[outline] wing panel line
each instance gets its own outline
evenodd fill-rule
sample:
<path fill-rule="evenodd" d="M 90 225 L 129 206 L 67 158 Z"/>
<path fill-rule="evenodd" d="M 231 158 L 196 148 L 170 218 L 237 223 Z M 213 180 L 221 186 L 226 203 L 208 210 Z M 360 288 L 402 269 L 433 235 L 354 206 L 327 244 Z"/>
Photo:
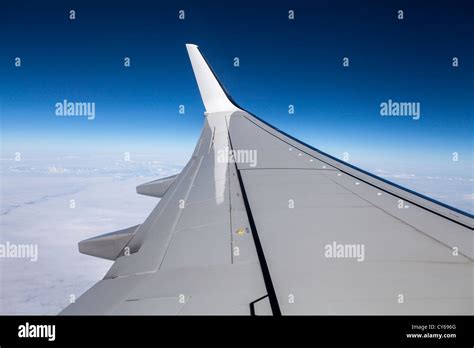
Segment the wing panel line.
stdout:
<path fill-rule="evenodd" d="M 236 170 L 239 183 L 242 192 L 242 196 L 247 214 L 259 261 L 266 289 L 267 289 L 268 296 L 272 312 L 274 316 L 281 316 L 281 311 L 276 294 L 276 293 L 271 277 L 269 269 L 259 237 L 257 231 L 255 222 L 253 217 L 248 199 L 243 182 L 240 171 L 236 164 L 234 163 Z M 233 148 L 230 132 L 228 132 L 228 136 L 231 149 Z"/>

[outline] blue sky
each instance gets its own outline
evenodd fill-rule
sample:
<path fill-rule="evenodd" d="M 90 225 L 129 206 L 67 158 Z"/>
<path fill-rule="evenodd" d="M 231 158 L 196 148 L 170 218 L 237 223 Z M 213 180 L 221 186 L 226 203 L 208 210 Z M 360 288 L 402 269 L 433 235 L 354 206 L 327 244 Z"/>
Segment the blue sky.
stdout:
<path fill-rule="evenodd" d="M 337 157 L 348 151 L 352 163 L 372 171 L 379 170 L 429 176 L 472 178 L 474 73 L 473 69 L 474 7 L 472 1 L 236 1 L 219 4 L 212 1 L 116 1 L 112 3 L 89 1 L 20 1 L 4 5 L 0 14 L 1 119 L 2 157 L 11 157 L 16 150 L 32 156 L 47 153 L 55 154 L 144 152 L 153 153 L 191 153 L 201 130 L 203 107 L 184 45 L 187 41 L 198 44 L 229 92 L 241 106 L 288 133 Z M 416 121 L 409 118 L 380 117 L 379 104 L 387 99 L 421 103 L 421 118 Z M 96 103 L 96 119 L 56 117 L 54 104 L 64 99 Z M 453 188 L 453 194 L 472 195 L 472 184 L 462 189 Z M 131 57 L 131 68 L 123 67 L 123 57 Z M 350 67 L 342 67 L 342 57 L 350 57 Z M 22 57 L 21 69 L 14 66 L 14 57 Z M 186 115 L 177 113 L 180 103 L 186 106 Z M 185 10 L 186 20 L 178 20 L 179 9 Z M 452 57 L 459 57 L 459 67 L 452 68 Z M 295 115 L 288 115 L 288 104 L 295 105 Z M 288 20 L 289 9 L 295 10 L 295 21 Z M 77 12 L 73 22 L 68 17 L 70 8 Z M 459 152 L 459 162 L 452 162 L 452 152 Z M 397 20 L 398 9 L 404 10 L 404 20 Z M 240 58 L 240 67 L 233 67 L 234 57 Z"/>

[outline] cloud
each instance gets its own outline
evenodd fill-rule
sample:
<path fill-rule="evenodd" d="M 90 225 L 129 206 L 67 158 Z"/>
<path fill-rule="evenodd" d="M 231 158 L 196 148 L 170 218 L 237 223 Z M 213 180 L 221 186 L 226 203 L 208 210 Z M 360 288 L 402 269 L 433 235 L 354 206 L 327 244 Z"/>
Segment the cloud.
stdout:
<path fill-rule="evenodd" d="M 78 297 L 103 277 L 112 262 L 80 254 L 76 245 L 81 240 L 142 223 L 160 200 L 156 198 L 140 195 L 135 192 L 136 186 L 148 181 L 179 172 L 180 166 L 162 164 L 160 168 L 154 161 L 146 161 L 123 165 L 110 159 L 104 159 L 104 167 L 86 161 L 59 162 L 53 167 L 66 169 L 50 171 L 51 166 L 46 160 L 31 161 L 35 164 L 25 162 L 25 168 L 29 169 L 18 175 L 10 166 L 2 167 L 2 193 L 0 223 L 0 243 L 38 244 L 38 261 L 34 262 L 24 259 L 2 259 L 2 270 L 0 274 L 0 284 L 2 291 L 0 302 L 0 314 L 56 314 L 68 305 L 71 294 Z M 74 200 L 75 207 L 71 208 L 71 200 Z"/>
<path fill-rule="evenodd" d="M 470 194 L 464 195 L 464 197 L 467 201 L 468 200 L 474 201 L 474 193 L 472 193 Z"/>
<path fill-rule="evenodd" d="M 474 210 L 472 194 L 472 178 L 457 176 L 426 175 L 419 173 L 409 173 L 390 171 L 379 169 L 374 169 L 373 172 L 377 175 L 390 181 L 434 199 L 472 214 Z"/>

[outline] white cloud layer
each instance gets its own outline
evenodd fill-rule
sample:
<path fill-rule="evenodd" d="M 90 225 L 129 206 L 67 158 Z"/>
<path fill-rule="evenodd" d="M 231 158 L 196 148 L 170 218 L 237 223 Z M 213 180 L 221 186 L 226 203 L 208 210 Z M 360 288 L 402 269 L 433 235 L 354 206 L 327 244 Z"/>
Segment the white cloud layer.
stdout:
<path fill-rule="evenodd" d="M 157 198 L 138 195 L 135 190 L 136 186 L 142 183 L 179 172 L 181 167 L 144 160 L 138 162 L 104 161 L 104 167 L 93 166 L 88 159 L 78 166 L 78 159 L 60 160 L 54 162 L 41 160 L 25 160 L 21 162 L 2 161 L 2 186 L 0 210 L 0 243 L 38 244 L 38 262 L 32 262 L 28 259 L 8 258 L 0 258 L 0 314 L 56 314 L 69 304 L 70 295 L 79 296 L 104 276 L 112 262 L 80 254 L 77 245 L 80 240 L 142 223 L 159 201 Z M 70 207 L 71 200 L 75 200 L 75 208 Z"/>

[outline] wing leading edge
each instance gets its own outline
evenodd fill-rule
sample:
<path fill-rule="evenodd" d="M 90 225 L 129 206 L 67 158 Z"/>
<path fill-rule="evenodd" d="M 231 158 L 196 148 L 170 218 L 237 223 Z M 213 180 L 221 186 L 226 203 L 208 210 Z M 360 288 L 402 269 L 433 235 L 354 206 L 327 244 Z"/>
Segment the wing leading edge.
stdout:
<path fill-rule="evenodd" d="M 134 229 L 128 242 L 104 278 L 60 314 L 381 314 L 473 314 L 473 218 L 454 209 L 388 182 L 334 158 L 287 135 L 239 107 L 227 93 L 196 46 L 187 44 L 187 49 L 206 111 L 205 124 L 191 159 L 178 176 L 142 186 L 142 192 L 162 198 L 145 222 Z"/>

